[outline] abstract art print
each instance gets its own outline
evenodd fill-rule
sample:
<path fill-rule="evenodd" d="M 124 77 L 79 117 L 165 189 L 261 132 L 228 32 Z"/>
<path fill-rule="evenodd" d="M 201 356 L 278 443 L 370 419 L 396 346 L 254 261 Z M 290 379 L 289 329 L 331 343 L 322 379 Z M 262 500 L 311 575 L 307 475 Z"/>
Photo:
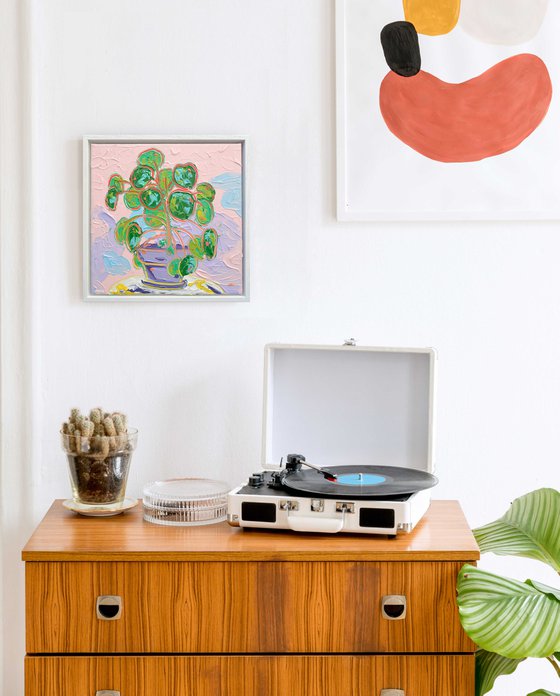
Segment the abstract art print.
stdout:
<path fill-rule="evenodd" d="M 340 220 L 559 219 L 560 143 L 556 130 L 559 122 L 560 46 L 557 37 L 560 20 L 560 3 L 550 0 L 337 0 L 337 116 L 338 216 Z"/>
<path fill-rule="evenodd" d="M 84 283 L 86 299 L 207 299 L 242 300 L 247 298 L 245 219 L 245 143 L 244 139 L 137 137 L 112 138 L 97 136 L 84 138 Z"/>

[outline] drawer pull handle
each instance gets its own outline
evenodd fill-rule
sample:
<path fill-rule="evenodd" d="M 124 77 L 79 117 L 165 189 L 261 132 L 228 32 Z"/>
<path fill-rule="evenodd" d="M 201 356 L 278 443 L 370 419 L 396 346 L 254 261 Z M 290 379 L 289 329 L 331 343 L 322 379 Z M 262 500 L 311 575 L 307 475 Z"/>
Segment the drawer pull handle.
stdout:
<path fill-rule="evenodd" d="M 388 595 L 382 597 L 382 614 L 384 618 L 391 620 L 403 620 L 406 616 L 406 597 L 402 595 Z M 390 694 L 383 696 L 392 696 Z"/>
<path fill-rule="evenodd" d="M 98 619 L 107 620 L 115 620 L 121 617 L 122 609 L 122 601 L 120 596 L 103 595 L 98 597 L 96 603 L 96 613 Z M 118 693 L 118 692 L 105 691 L 107 695 L 111 696 Z M 98 692 L 98 694 L 102 694 L 105 692 Z"/>
<path fill-rule="evenodd" d="M 403 690 L 397 689 L 382 689 L 380 693 L 380 696 L 405 696 L 405 692 Z"/>
<path fill-rule="evenodd" d="M 120 691 L 112 690 L 100 690 L 96 691 L 96 696 L 121 696 Z"/>

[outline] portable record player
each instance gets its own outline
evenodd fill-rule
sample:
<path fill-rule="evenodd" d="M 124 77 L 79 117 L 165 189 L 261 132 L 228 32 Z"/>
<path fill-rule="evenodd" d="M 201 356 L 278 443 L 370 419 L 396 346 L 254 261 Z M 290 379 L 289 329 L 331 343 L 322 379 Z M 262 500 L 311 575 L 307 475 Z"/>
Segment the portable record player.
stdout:
<path fill-rule="evenodd" d="M 234 526 L 285 529 L 303 532 L 344 532 L 391 535 L 411 531 L 424 515 L 430 505 L 430 488 L 437 484 L 433 461 L 433 420 L 435 353 L 430 348 L 413 349 L 359 347 L 351 339 L 342 346 L 269 345 L 265 350 L 265 384 L 263 442 L 263 469 L 252 474 L 245 483 L 228 494 L 228 522 Z"/>

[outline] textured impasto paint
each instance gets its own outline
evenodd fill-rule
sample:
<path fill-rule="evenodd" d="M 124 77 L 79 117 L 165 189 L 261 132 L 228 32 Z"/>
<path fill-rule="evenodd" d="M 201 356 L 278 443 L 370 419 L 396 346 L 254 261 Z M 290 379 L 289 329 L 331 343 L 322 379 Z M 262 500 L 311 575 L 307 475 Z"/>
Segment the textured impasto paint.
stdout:
<path fill-rule="evenodd" d="M 543 61 L 535 55 L 521 54 L 504 60 L 477 77 L 460 84 L 447 83 L 424 71 L 412 77 L 401 77 L 391 70 L 381 84 L 379 101 L 382 115 L 388 127 L 395 136 L 422 155 L 441 162 L 471 162 L 498 155 L 516 147 L 538 127 L 547 113 L 552 95 L 552 85 L 548 71 Z"/>
<path fill-rule="evenodd" d="M 97 295 L 173 294 L 188 295 L 243 295 L 243 229 L 242 143 L 90 143 L 90 294 Z M 187 273 L 184 289 L 170 291 L 148 288 L 144 282 L 145 269 L 138 266 L 138 257 L 155 268 L 161 267 L 164 273 L 172 257 L 163 249 L 146 248 L 143 252 L 132 254 L 127 245 L 119 244 L 116 235 L 117 225 L 124 217 L 129 218 L 143 209 L 133 210 L 125 204 L 125 196 L 130 201 L 134 193 L 115 196 L 116 205 L 108 193 L 108 182 L 114 174 L 128 180 L 132 173 L 138 190 L 144 185 L 142 168 L 137 166 L 137 157 L 149 148 L 155 148 L 164 155 L 165 167 L 175 172 L 178 182 L 184 180 L 185 190 L 189 188 L 188 180 L 192 173 L 188 163 L 193 163 L 198 175 L 198 181 L 209 190 L 215 189 L 211 224 L 217 235 L 217 249 L 214 255 L 204 255 L 204 244 L 213 244 L 212 230 L 207 233 L 205 202 L 201 199 L 199 211 L 189 219 L 173 218 L 173 232 L 177 254 L 185 256 L 194 238 L 201 248 L 196 270 L 192 270 L 185 261 L 181 270 Z M 143 238 L 157 240 L 164 237 L 163 231 L 142 229 Z M 176 207 L 188 203 L 188 194 L 179 192 L 171 204 Z M 141 195 L 143 205 L 152 205 L 149 195 L 153 192 L 144 190 Z M 176 270 L 179 275 L 180 261 Z"/>
<path fill-rule="evenodd" d="M 538 33 L 545 19 L 549 0 L 462 0 L 461 14 L 459 24 L 462 29 L 479 40 L 487 43 L 501 45 L 517 45 L 532 40 Z"/>
<path fill-rule="evenodd" d="M 452 31 L 457 24 L 461 8 L 461 0 L 403 0 L 403 6 L 405 19 L 414 25 L 418 33 L 433 36 L 446 34 Z"/>

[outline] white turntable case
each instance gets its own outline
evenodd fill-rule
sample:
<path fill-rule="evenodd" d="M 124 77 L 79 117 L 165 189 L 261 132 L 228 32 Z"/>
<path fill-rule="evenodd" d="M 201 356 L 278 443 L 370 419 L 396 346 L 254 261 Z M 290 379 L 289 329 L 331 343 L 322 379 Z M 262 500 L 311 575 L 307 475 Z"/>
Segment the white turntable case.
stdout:
<path fill-rule="evenodd" d="M 309 462 L 321 467 L 344 465 L 380 465 L 413 468 L 434 473 L 434 390 L 436 354 L 432 348 L 361 347 L 349 341 L 340 346 L 294 345 L 272 344 L 265 347 L 265 365 L 262 468 L 269 471 L 279 468 L 281 459 L 292 453 L 303 454 Z M 394 528 L 359 529 L 356 514 L 337 513 L 335 500 L 324 499 L 322 514 L 310 513 L 306 505 L 290 510 L 290 495 L 280 502 L 277 495 L 269 498 L 279 503 L 278 517 L 274 523 L 242 521 L 240 487 L 230 493 L 228 507 L 228 519 L 233 525 L 284 528 L 299 531 L 335 532 L 340 531 L 391 534 L 412 529 L 429 508 L 430 490 L 420 491 L 404 502 L 376 500 L 375 507 L 395 510 Z"/>

